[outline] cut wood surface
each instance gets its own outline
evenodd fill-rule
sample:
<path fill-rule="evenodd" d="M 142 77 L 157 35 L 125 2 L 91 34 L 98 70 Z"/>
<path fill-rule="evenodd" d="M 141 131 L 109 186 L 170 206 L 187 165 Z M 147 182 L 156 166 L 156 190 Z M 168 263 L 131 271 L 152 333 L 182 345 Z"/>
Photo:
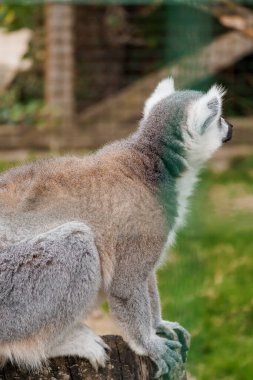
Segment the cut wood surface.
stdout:
<path fill-rule="evenodd" d="M 149 380 L 154 379 L 155 367 L 149 358 L 138 356 L 131 350 L 121 337 L 108 335 L 103 337 L 103 338 L 110 347 L 109 360 L 105 368 L 101 369 L 97 372 L 93 369 L 88 361 L 84 359 L 70 357 L 68 358 L 57 358 L 50 361 L 48 365 L 43 367 L 40 371 L 29 372 L 24 370 L 21 370 L 8 363 L 0 372 L 0 380 Z M 168 377 L 168 380 L 187 380 L 185 369 L 183 368 L 175 377 Z"/>

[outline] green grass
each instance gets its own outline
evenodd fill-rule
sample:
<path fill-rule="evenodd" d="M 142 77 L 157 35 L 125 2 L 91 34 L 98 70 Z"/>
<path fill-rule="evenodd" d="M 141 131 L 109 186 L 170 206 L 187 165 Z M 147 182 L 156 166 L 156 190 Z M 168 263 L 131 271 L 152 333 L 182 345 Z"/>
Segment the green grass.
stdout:
<path fill-rule="evenodd" d="M 192 333 L 192 344 L 188 358 L 188 369 L 199 380 L 253 380 L 253 372 L 253 266 L 253 156 L 234 160 L 231 169 L 221 174 L 216 174 L 206 171 L 203 175 L 197 190 L 193 196 L 187 224 L 183 231 L 178 235 L 177 244 L 170 254 L 171 260 L 159 271 L 159 285 L 163 308 L 164 319 L 177 320 Z M 239 202 L 246 196 L 246 202 L 242 202 L 243 207 L 234 210 L 233 206 L 237 201 L 239 196 Z M 222 197 L 216 196 L 215 190 L 222 188 Z M 244 191 L 238 193 L 238 187 Z M 247 208 L 247 201 L 252 203 Z"/>
<path fill-rule="evenodd" d="M 253 380 L 253 374 L 253 237 L 253 204 L 250 209 L 246 205 L 240 209 L 232 209 L 238 198 L 250 196 L 253 203 L 253 156 L 246 158 L 237 158 L 233 163 L 230 169 L 220 174 L 214 174 L 209 171 L 205 171 L 192 200 L 187 224 L 183 231 L 179 233 L 176 246 L 170 253 L 168 263 L 159 271 L 159 284 L 162 301 L 164 318 L 170 320 L 177 320 L 192 333 L 192 344 L 188 358 L 188 369 L 199 380 Z M 0 170 L 7 169 L 16 163 L 10 163 L 0 162 Z"/>
<path fill-rule="evenodd" d="M 16 162 L 0 161 L 0 172 L 4 171 L 10 168 L 11 168 L 16 165 Z"/>

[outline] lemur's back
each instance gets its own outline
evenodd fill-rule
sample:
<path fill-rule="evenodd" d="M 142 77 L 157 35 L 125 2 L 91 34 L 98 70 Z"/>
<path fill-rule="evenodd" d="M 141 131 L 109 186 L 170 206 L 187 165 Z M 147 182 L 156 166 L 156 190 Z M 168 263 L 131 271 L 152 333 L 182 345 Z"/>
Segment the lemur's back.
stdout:
<path fill-rule="evenodd" d="M 67 221 L 78 220 L 83 221 L 91 227 L 95 233 L 98 245 L 105 246 L 105 240 L 111 245 L 117 245 L 118 234 L 132 235 L 134 231 L 139 235 L 143 229 L 154 232 L 154 217 L 159 225 L 160 211 L 155 198 L 140 175 L 141 158 L 119 145 L 99 154 L 89 156 L 85 158 L 69 157 L 53 158 L 39 161 L 7 171 L 0 178 L 0 206 L 1 210 L 0 223 L 0 247 L 5 247 L 12 243 L 45 231 Z"/>
<path fill-rule="evenodd" d="M 89 159 L 85 160 L 73 157 L 62 157 L 37 161 L 29 164 L 12 169 L 4 173 L 0 177 L 0 199 L 2 212 L 5 214 L 5 212 L 18 214 L 24 212 L 42 210 L 49 205 L 43 201 L 52 201 L 53 199 L 76 193 L 78 192 L 84 176 L 87 178 L 94 173 L 94 165 L 89 165 Z"/>

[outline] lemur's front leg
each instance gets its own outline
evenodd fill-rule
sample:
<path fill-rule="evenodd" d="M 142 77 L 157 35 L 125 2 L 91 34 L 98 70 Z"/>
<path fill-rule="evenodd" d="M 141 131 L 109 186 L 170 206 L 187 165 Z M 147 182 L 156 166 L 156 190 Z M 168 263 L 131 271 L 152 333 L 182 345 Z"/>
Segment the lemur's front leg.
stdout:
<path fill-rule="evenodd" d="M 147 281 L 141 282 L 138 280 L 131 279 L 126 286 L 122 286 L 119 281 L 114 281 L 109 294 L 109 302 L 112 313 L 121 326 L 126 335 L 128 342 L 131 347 L 137 354 L 149 356 L 154 361 L 158 368 L 156 375 L 157 378 L 169 372 L 176 374 L 182 364 L 181 356 L 176 350 L 181 348 L 181 344 L 176 341 L 166 339 L 157 335 L 152 325 L 152 319 Z"/>
<path fill-rule="evenodd" d="M 189 348 L 190 344 L 190 335 L 188 331 L 177 323 L 178 322 L 173 322 L 162 320 L 160 301 L 157 285 L 156 276 L 154 272 L 149 275 L 148 281 L 148 289 L 150 298 L 153 326 L 157 334 L 163 334 L 170 339 L 175 338 L 175 333 L 177 336 L 177 338 L 180 342 L 182 344 L 181 353 L 184 363 L 186 359 L 186 354 Z"/>

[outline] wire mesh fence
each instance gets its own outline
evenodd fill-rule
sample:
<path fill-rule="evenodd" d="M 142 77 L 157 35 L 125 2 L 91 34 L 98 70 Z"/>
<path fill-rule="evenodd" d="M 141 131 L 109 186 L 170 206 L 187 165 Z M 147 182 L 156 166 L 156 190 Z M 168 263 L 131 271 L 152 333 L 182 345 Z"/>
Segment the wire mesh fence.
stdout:
<path fill-rule="evenodd" d="M 1 92 L 0 125 L 27 125 L 31 128 L 59 128 L 61 134 L 69 137 L 74 129 L 89 130 L 92 136 L 83 145 L 97 145 L 111 139 L 126 135 L 135 127 L 141 113 L 143 103 L 158 81 L 167 75 L 174 75 L 178 89 L 186 87 L 205 90 L 215 81 L 228 88 L 228 100 L 224 106 L 227 115 L 251 117 L 253 110 L 252 86 L 253 82 L 253 40 L 248 31 L 253 16 L 253 4 L 249 2 L 232 2 L 228 8 L 224 2 L 193 2 L 185 0 L 165 2 L 102 2 L 57 2 L 37 3 L 21 2 L 17 3 L 9 2 L 0 6 L 1 25 L 10 31 L 25 28 L 32 30 L 32 35 L 25 56 L 31 64 L 24 70 L 14 70 L 12 79 Z M 0 61 L 0 76 L 5 73 Z"/>

